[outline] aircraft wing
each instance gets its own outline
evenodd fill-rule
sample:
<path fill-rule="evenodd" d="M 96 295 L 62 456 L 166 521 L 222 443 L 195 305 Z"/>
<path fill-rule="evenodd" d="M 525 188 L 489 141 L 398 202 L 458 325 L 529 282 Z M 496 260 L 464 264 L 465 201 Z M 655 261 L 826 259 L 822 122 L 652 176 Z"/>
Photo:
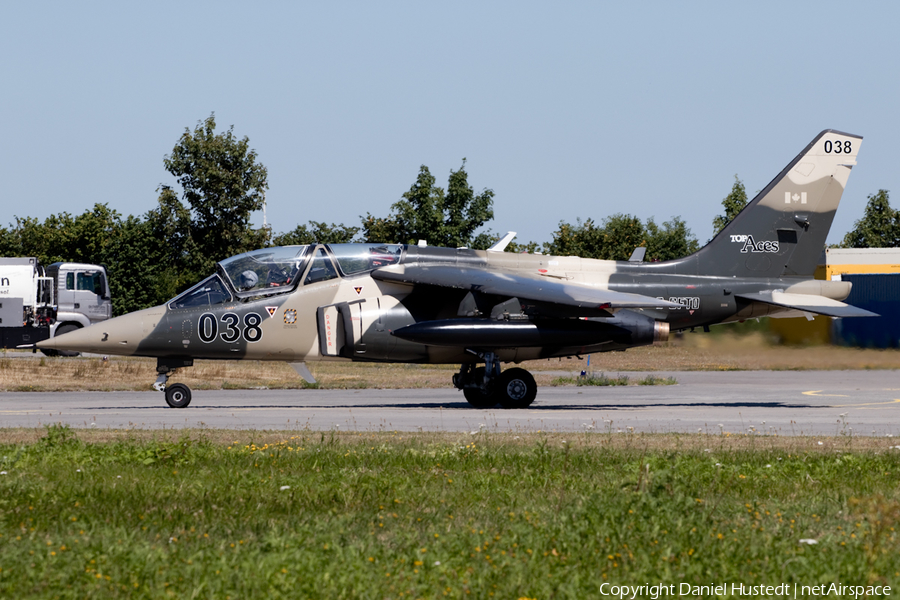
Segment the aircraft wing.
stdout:
<path fill-rule="evenodd" d="M 532 275 L 462 266 L 439 265 L 435 266 L 395 265 L 372 271 L 372 277 L 379 280 L 407 284 L 419 284 L 458 289 L 500 296 L 515 297 L 519 299 L 591 310 L 605 310 L 645 308 L 667 308 L 680 306 L 672 302 L 638 294 L 626 293 Z"/>
<path fill-rule="evenodd" d="M 859 317 L 880 316 L 875 313 L 822 296 L 805 294 L 787 293 L 775 290 L 752 293 L 736 294 L 736 297 L 748 300 L 811 313 L 834 317 Z"/>

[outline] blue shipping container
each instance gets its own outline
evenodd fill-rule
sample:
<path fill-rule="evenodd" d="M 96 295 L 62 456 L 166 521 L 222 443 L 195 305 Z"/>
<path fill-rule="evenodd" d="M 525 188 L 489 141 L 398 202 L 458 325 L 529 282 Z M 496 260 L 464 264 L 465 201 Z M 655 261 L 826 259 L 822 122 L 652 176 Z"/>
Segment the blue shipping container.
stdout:
<path fill-rule="evenodd" d="M 852 291 L 844 302 L 876 313 L 881 316 L 834 319 L 833 324 L 833 339 L 836 344 L 869 348 L 900 348 L 900 292 L 900 273 L 896 274 L 844 274 L 841 279 L 852 282 Z"/>

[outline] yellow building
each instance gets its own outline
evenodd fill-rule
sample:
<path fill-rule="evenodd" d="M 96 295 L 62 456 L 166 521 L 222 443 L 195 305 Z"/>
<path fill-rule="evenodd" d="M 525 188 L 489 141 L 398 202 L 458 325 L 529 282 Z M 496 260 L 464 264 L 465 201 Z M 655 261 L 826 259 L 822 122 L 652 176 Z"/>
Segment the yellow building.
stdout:
<path fill-rule="evenodd" d="M 823 253 L 815 274 L 815 279 L 826 280 L 840 280 L 843 274 L 875 274 L 900 273 L 900 248 L 875 248 L 853 249 L 827 248 Z M 817 316 L 811 321 L 803 318 L 769 319 L 770 331 L 784 343 L 791 344 L 824 344 L 832 342 L 832 317 Z"/>
<path fill-rule="evenodd" d="M 828 248 L 824 252 L 815 276 L 818 279 L 826 279 L 831 280 L 843 274 L 900 273 L 900 248 L 875 248 L 853 249 Z"/>

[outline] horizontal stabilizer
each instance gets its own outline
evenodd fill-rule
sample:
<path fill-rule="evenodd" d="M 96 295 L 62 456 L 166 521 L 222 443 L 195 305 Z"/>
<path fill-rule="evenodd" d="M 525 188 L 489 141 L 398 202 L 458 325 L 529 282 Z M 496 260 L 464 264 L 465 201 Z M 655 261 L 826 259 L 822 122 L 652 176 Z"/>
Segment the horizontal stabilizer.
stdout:
<path fill-rule="evenodd" d="M 515 297 L 520 299 L 594 310 L 606 310 L 644 308 L 676 308 L 681 305 L 657 298 L 550 279 L 544 277 L 458 266 L 417 266 L 395 265 L 374 271 L 371 276 L 378 280 L 409 284 L 420 284 L 459 289 L 501 296 Z"/>
<path fill-rule="evenodd" d="M 880 316 L 875 313 L 834 300 L 823 296 L 803 294 L 787 293 L 775 290 L 756 293 L 737 294 L 736 297 L 751 301 L 764 303 L 780 307 L 811 313 L 834 317 L 863 317 Z"/>

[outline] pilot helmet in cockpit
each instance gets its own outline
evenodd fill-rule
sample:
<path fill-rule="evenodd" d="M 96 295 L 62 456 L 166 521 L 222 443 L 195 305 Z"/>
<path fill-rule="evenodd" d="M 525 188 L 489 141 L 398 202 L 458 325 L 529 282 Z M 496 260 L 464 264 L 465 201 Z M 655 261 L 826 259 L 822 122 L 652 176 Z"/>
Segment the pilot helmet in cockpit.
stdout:
<path fill-rule="evenodd" d="M 249 290 L 255 287 L 259 281 L 259 277 L 254 271 L 250 270 L 246 270 L 240 274 L 240 285 L 242 290 Z"/>

